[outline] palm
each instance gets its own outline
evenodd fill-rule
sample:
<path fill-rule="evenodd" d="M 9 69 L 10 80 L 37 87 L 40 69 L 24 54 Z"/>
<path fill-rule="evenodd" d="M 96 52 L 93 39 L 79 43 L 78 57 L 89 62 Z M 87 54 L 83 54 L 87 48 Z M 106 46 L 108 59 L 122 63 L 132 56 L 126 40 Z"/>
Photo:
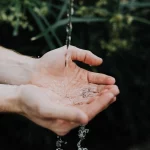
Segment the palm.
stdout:
<path fill-rule="evenodd" d="M 72 60 L 76 60 L 83 61 L 86 63 L 98 65 L 101 63 L 101 60 L 97 58 L 97 61 L 94 55 L 91 56 L 91 57 L 87 55 L 83 56 L 84 60 L 81 59 L 83 58 L 78 58 L 77 53 L 75 53 L 74 49 L 71 49 L 67 51 L 71 54 L 68 54 L 64 46 L 63 48 L 58 49 L 50 52 L 44 55 L 39 61 L 37 65 L 36 72 L 33 79 L 32 83 L 41 87 L 47 88 L 62 98 L 60 103 L 71 104 L 76 104 L 80 102 L 85 103 L 83 102 L 88 102 L 93 97 L 97 95 L 97 94 L 102 91 L 98 89 L 104 89 L 106 88 L 102 85 L 97 85 L 101 83 L 104 84 L 108 84 L 106 80 L 109 76 L 89 72 L 77 66 Z M 68 63 L 66 65 L 66 59 L 69 55 L 70 56 L 67 60 Z M 82 56 L 81 52 L 80 50 L 80 55 Z"/>
<path fill-rule="evenodd" d="M 56 94 L 49 90 L 45 88 L 41 88 L 31 85 L 26 85 L 28 86 L 23 86 L 23 89 L 21 93 L 21 97 L 22 111 L 24 116 L 25 116 L 37 124 L 47 128 L 53 131 L 58 134 L 63 134 L 67 132 L 71 128 L 66 128 L 66 125 L 61 119 L 76 121 L 81 121 L 81 117 L 79 118 L 77 118 L 77 114 L 79 115 L 81 112 L 82 114 L 84 113 L 71 106 L 66 108 L 62 105 L 57 105 L 56 102 L 57 100 L 61 99 L 61 97 L 56 95 Z M 68 125 L 67 121 L 65 121 Z"/>
<path fill-rule="evenodd" d="M 21 93 L 21 97 L 22 111 L 24 115 L 25 116 L 37 124 L 53 131 L 57 134 L 59 135 L 63 135 L 67 134 L 70 130 L 80 125 L 81 122 L 85 122 L 89 121 L 97 114 L 108 106 L 111 101 L 112 103 L 112 98 L 118 93 L 117 88 L 115 92 L 111 91 L 113 87 L 109 86 L 110 90 L 114 95 L 109 96 L 109 94 L 104 94 L 96 96 L 94 100 L 96 100 L 87 104 L 81 105 L 76 105 L 76 107 L 72 106 L 67 106 L 62 105 L 62 103 L 58 105 L 58 101 L 64 100 L 64 98 L 60 96 L 59 96 L 50 90 L 46 88 L 42 88 L 31 85 L 26 85 L 28 86 L 23 86 L 23 89 Z M 87 117 L 88 115 L 88 119 L 87 121 Z"/>

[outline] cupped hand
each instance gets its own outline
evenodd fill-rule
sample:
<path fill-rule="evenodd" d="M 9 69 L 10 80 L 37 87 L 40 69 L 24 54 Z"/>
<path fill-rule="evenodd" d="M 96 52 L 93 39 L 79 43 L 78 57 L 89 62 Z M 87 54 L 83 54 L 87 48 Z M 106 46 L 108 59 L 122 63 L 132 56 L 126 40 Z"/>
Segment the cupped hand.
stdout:
<path fill-rule="evenodd" d="M 62 128 L 57 121 L 59 119 L 61 119 L 67 121 L 72 121 L 78 123 L 83 123 L 83 124 L 88 122 L 88 118 L 84 111 L 83 111 L 80 109 L 73 106 L 67 106 L 63 105 L 60 103 L 57 102 L 63 99 L 63 98 L 57 95 L 53 92 L 52 91 L 45 88 L 41 88 L 33 85 L 23 85 L 20 87 L 19 98 L 19 104 L 18 108 L 22 111 L 19 111 L 22 113 L 19 113 L 32 121 L 37 124 L 48 129 L 49 129 L 59 135 L 60 134 L 66 129 L 62 129 Z"/>
<path fill-rule="evenodd" d="M 88 71 L 77 66 L 73 61 L 76 60 L 94 66 L 100 65 L 102 63 L 102 59 L 96 56 L 89 51 L 79 49 L 79 48 L 72 46 L 70 46 L 68 50 L 67 50 L 66 46 L 65 46 L 58 49 L 51 51 L 47 53 L 41 58 L 36 61 L 35 68 L 33 71 L 32 79 L 31 80 L 31 84 L 41 87 L 47 88 L 65 99 L 65 98 L 68 99 L 62 102 L 65 103 L 69 103 L 70 101 L 70 104 L 74 103 L 74 104 L 82 102 L 87 102 L 86 100 L 90 97 L 94 97 L 97 93 L 97 89 L 103 85 L 112 85 L 116 82 L 114 78 L 100 73 L 96 73 Z"/>
<path fill-rule="evenodd" d="M 113 85 L 112 86 L 108 86 L 106 91 L 101 92 L 103 88 L 97 89 L 99 90 L 99 94 L 92 99 L 89 103 L 81 105 L 67 105 L 67 106 L 61 103 L 58 102 L 64 98 L 60 96 L 51 91 L 46 88 L 42 88 L 32 85 L 23 85 L 22 87 L 21 85 L 20 95 L 19 100 L 20 98 L 19 104 L 20 110 L 21 108 L 22 115 L 26 117 L 35 123 L 54 132 L 58 135 L 65 135 L 69 132 L 74 128 L 77 127 L 82 124 L 86 124 L 92 119 L 100 112 L 110 105 L 111 103 L 115 101 L 115 97 L 118 93 L 119 92 L 117 87 Z"/>
<path fill-rule="evenodd" d="M 116 101 L 116 97 L 119 93 L 119 90 L 117 86 L 113 85 L 109 85 L 105 91 L 104 89 L 102 93 L 101 91 L 97 96 L 93 97 L 93 100 L 88 103 L 85 103 L 81 105 L 75 105 L 76 108 L 78 108 L 84 112 L 85 112 L 85 113 L 88 117 L 88 122 L 92 120 L 95 116 L 104 110 L 110 105 L 114 102 Z M 60 119 L 57 120 L 57 121 L 62 130 L 63 131 L 61 135 L 63 136 L 67 134 L 73 129 L 80 126 L 80 125 L 84 125 L 83 124 L 69 121 L 64 120 Z M 87 123 L 84 124 L 85 126 Z M 101 88 L 100 91 L 102 90 Z"/>

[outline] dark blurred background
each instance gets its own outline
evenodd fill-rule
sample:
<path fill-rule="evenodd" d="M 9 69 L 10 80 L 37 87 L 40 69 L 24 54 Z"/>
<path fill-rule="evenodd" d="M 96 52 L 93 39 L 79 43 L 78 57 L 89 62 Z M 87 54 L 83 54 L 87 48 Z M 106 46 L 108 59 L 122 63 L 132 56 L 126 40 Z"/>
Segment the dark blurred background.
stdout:
<path fill-rule="evenodd" d="M 75 0 L 75 14 L 72 20 L 73 24 L 72 45 L 85 49 L 91 50 L 95 54 L 104 59 L 104 64 L 98 67 L 91 67 L 81 64 L 78 65 L 92 71 L 105 73 L 115 77 L 121 92 L 116 103 L 111 106 L 106 110 L 95 117 L 86 127 L 90 130 L 82 144 L 82 145 L 90 150 L 150 150 L 150 92 L 150 7 L 150 0 Z M 22 54 L 36 57 L 41 56 L 48 51 L 64 45 L 66 38 L 66 25 L 67 21 L 66 17 L 68 0 L 0 0 L 0 45 L 8 48 L 13 49 Z M 55 150 L 56 135 L 53 133 L 36 125 L 30 121 L 18 115 L 2 114 L 0 116 L 0 150 L 7 150 L 11 148 L 11 150 L 32 150 L 36 149 L 45 150 Z M 78 128 L 62 138 L 69 143 L 64 146 L 64 150 L 77 150 L 78 134 Z"/>

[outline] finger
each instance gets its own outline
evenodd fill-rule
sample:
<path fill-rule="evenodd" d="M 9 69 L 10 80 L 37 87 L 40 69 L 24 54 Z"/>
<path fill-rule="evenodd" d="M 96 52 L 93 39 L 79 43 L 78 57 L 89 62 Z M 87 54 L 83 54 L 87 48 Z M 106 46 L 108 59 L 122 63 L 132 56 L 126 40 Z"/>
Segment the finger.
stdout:
<path fill-rule="evenodd" d="M 96 115 L 108 107 L 113 101 L 114 95 L 112 93 L 108 92 L 104 93 L 100 96 L 96 97 L 94 101 L 88 105 L 86 106 L 89 107 L 85 109 L 89 111 L 86 111 L 87 116 L 88 114 L 89 120 L 93 119 Z"/>
<path fill-rule="evenodd" d="M 97 85 L 97 87 L 96 92 L 99 93 L 103 92 L 105 90 L 105 86 L 107 85 Z"/>
<path fill-rule="evenodd" d="M 118 98 L 114 97 L 111 104 L 115 102 L 117 99 Z"/>
<path fill-rule="evenodd" d="M 108 87 L 104 85 L 100 85 L 102 86 L 98 87 L 99 89 L 98 90 L 99 94 L 96 95 L 99 96 L 107 92 L 113 93 L 114 97 L 115 96 L 117 96 L 120 92 L 117 86 L 115 84 L 113 87 L 111 86 Z M 93 98 L 88 99 L 85 103 L 88 104 L 92 103 L 96 98 L 95 97 Z M 112 99 L 112 103 L 116 101 L 116 97 L 115 97 Z"/>
<path fill-rule="evenodd" d="M 69 51 L 71 55 L 71 59 L 73 60 L 77 60 L 90 65 L 96 66 L 101 64 L 102 63 L 102 59 L 98 57 L 91 52 L 86 50 L 83 50 L 73 46 L 70 46 L 69 49 Z"/>
<path fill-rule="evenodd" d="M 115 78 L 112 77 L 104 74 L 92 72 L 88 71 L 88 75 L 87 73 L 88 77 L 88 82 L 96 84 L 115 84 Z"/>
<path fill-rule="evenodd" d="M 114 96 L 117 96 L 120 92 L 118 86 L 114 85 L 108 85 L 104 87 L 103 88 L 102 90 L 101 87 L 98 86 L 98 92 L 101 94 L 108 91 L 114 94 Z"/>
<path fill-rule="evenodd" d="M 120 92 L 120 91 L 117 85 L 111 85 L 113 86 L 108 86 L 109 91 L 115 95 L 116 97 Z"/>
<path fill-rule="evenodd" d="M 54 118 L 61 119 L 65 120 L 70 121 L 81 123 L 85 123 L 88 122 L 88 116 L 81 110 L 75 107 L 71 106 L 60 105 L 56 104 L 58 105 L 53 104 L 50 108 L 42 110 L 45 112 L 43 113 L 45 117 Z"/>

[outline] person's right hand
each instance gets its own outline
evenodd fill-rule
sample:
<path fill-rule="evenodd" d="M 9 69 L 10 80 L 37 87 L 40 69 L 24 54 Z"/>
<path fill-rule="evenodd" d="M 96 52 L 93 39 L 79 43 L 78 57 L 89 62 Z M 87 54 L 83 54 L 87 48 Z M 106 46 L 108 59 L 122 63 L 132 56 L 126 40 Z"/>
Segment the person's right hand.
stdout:
<path fill-rule="evenodd" d="M 116 101 L 116 97 L 119 93 L 119 90 L 117 86 L 115 85 L 108 85 L 108 86 L 101 88 L 101 86 L 99 90 L 102 91 L 102 92 L 91 100 L 90 99 L 89 103 L 85 103 L 81 105 L 75 105 L 76 108 L 78 108 L 84 112 L 85 112 L 88 117 L 88 122 L 92 120 L 95 116 L 104 110 L 110 105 L 114 102 Z M 62 120 L 58 119 L 60 120 L 57 120 L 58 123 L 62 130 L 63 131 L 61 135 L 65 135 L 67 134 L 73 129 L 80 126 L 81 124 L 82 126 L 82 124 L 74 122 L 73 122 Z M 103 88 L 107 88 L 107 90 L 103 90 Z M 86 125 L 88 124 L 83 124 Z"/>
<path fill-rule="evenodd" d="M 89 104 L 71 106 L 71 105 L 64 106 L 66 105 L 59 103 L 58 105 L 57 101 L 61 101 L 63 99 L 62 98 L 51 91 L 45 88 L 42 88 L 31 85 L 22 85 L 20 91 L 19 102 L 19 106 L 21 110 L 21 114 L 29 119 L 35 123 L 56 133 L 57 135 L 61 135 L 61 136 L 66 134 L 74 128 L 82 124 L 87 124 L 91 119 L 108 106 L 114 101 L 114 97 L 118 94 L 118 88 L 114 85 L 110 88 L 105 93 L 103 92 L 95 97 L 92 101 L 89 102 Z"/>

